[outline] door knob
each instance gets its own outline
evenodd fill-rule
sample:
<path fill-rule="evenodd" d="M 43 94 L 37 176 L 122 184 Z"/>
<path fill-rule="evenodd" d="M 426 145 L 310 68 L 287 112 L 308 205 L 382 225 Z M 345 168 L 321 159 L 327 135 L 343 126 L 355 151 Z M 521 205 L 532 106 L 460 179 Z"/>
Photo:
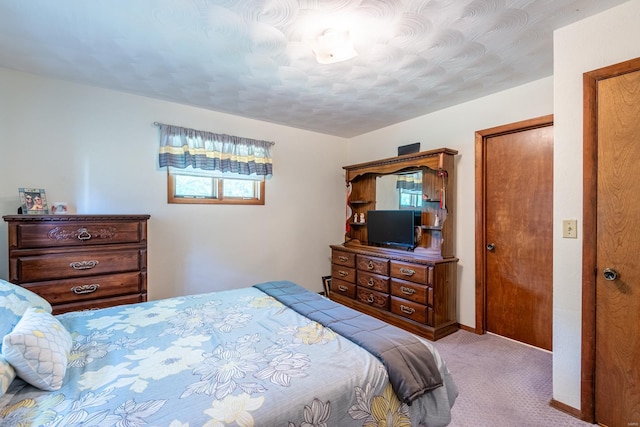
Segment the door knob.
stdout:
<path fill-rule="evenodd" d="M 616 280 L 619 276 L 619 273 L 615 270 L 611 268 L 605 268 L 603 271 L 603 275 L 605 279 L 605 280 L 612 281 Z"/>
<path fill-rule="evenodd" d="M 492 251 L 495 249 L 495 244 L 493 243 L 491 243 L 486 246 L 487 250 Z"/>

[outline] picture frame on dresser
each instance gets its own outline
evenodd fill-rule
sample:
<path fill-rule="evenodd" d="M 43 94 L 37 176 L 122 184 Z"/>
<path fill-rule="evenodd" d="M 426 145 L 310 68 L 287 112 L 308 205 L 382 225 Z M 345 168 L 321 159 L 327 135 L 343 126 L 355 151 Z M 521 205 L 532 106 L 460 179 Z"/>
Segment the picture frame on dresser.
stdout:
<path fill-rule="evenodd" d="M 45 189 L 20 187 L 18 189 L 21 206 L 21 213 L 24 214 L 37 214 L 35 215 L 49 214 L 49 207 L 47 201 Z"/>

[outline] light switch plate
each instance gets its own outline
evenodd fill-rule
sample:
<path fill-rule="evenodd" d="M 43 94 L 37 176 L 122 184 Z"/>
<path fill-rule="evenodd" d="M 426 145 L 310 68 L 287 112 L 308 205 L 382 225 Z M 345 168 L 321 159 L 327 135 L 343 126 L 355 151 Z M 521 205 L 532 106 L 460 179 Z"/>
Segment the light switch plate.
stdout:
<path fill-rule="evenodd" d="M 575 219 L 566 219 L 562 221 L 563 230 L 562 228 L 562 237 L 565 238 L 577 238 L 577 220 Z"/>

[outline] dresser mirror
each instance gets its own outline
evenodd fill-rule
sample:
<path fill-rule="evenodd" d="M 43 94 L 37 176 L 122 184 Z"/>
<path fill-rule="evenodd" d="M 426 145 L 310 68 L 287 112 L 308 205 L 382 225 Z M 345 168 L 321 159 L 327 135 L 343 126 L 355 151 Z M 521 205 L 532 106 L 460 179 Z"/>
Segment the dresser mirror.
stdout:
<path fill-rule="evenodd" d="M 455 195 L 454 157 L 457 151 L 444 148 L 357 164 L 345 166 L 345 180 L 349 185 L 347 204 L 352 216 L 347 225 L 344 244 L 370 246 L 368 212 L 413 211 L 421 212 L 420 224 L 422 237 L 414 239 L 417 245 L 413 250 L 414 254 L 435 259 L 453 258 L 454 223 L 453 218 Z M 404 187 L 401 192 L 397 188 L 400 183 Z"/>
<path fill-rule="evenodd" d="M 422 208 L 422 170 L 415 170 L 413 171 L 396 173 L 385 175 L 376 176 L 376 210 L 418 209 Z"/>

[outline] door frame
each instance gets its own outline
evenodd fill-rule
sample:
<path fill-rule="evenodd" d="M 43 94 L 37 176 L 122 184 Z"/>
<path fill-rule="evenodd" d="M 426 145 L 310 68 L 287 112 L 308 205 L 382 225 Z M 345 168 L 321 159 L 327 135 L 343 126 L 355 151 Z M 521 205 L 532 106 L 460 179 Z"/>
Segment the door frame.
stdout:
<path fill-rule="evenodd" d="M 486 276 L 486 247 L 487 243 L 486 234 L 486 144 L 489 138 L 502 135 L 549 126 L 553 126 L 553 114 L 509 124 L 475 132 L 475 309 L 476 317 L 475 334 L 486 334 L 486 295 L 487 291 Z"/>
<path fill-rule="evenodd" d="M 580 418 L 589 422 L 595 422 L 595 387 L 596 333 L 596 294 L 597 242 L 596 236 L 597 228 L 597 154 L 598 148 L 597 109 L 598 105 L 597 92 L 597 85 L 598 81 L 618 76 L 632 72 L 640 71 L 640 58 L 631 60 L 605 67 L 583 74 L 583 232 L 582 271 L 582 311 L 581 366 L 581 399 Z"/>

